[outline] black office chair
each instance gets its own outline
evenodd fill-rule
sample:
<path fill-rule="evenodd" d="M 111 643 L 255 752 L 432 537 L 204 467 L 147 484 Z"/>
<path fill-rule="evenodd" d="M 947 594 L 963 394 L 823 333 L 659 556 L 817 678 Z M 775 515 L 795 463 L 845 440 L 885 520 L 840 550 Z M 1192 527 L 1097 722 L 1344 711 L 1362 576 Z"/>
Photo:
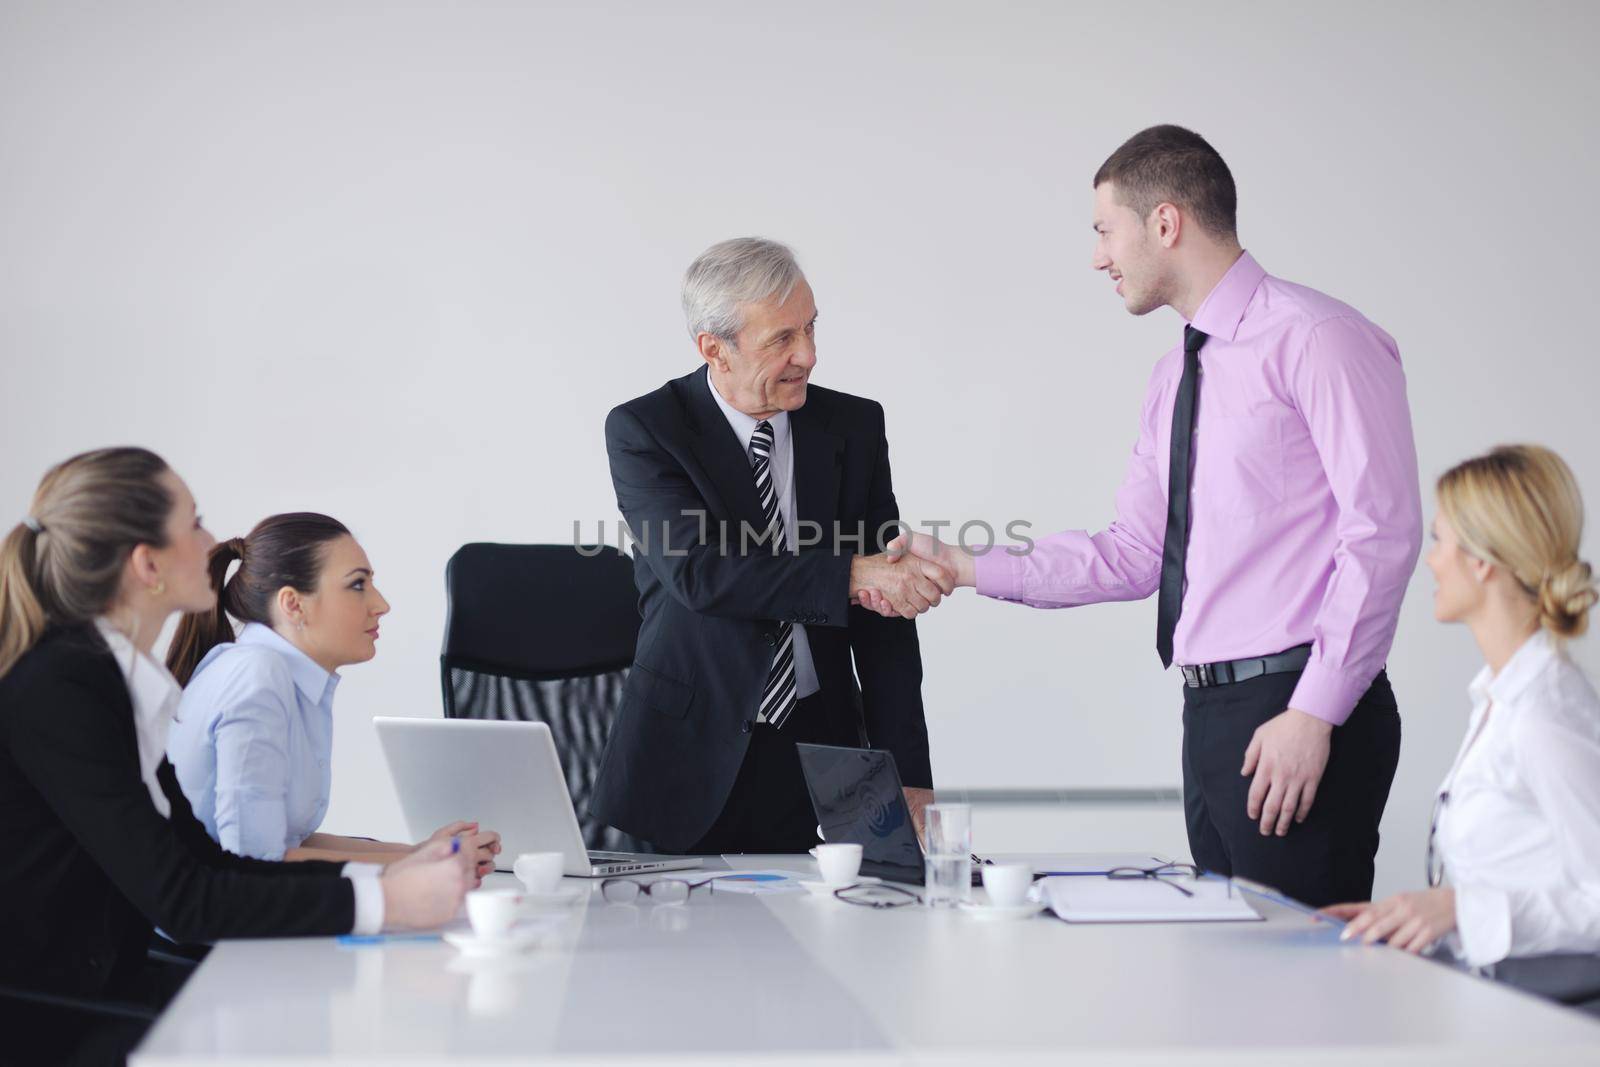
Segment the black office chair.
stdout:
<path fill-rule="evenodd" d="M 473 543 L 462 546 L 446 564 L 447 617 L 441 667 L 445 717 L 545 722 L 550 728 L 586 842 L 590 849 L 633 851 L 645 845 L 591 817 L 586 809 L 634 653 L 640 621 L 631 560 L 615 548 L 600 546 L 580 550 L 570 545 L 520 545 Z"/>

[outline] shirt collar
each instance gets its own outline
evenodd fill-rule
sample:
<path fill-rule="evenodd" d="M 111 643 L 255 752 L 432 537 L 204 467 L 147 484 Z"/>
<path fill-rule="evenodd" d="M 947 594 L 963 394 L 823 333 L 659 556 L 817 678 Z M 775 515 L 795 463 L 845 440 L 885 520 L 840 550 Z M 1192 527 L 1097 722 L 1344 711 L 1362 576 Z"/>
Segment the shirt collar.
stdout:
<path fill-rule="evenodd" d="M 751 441 L 759 420 L 735 408 L 724 399 L 713 383 L 708 369 L 705 378 L 710 393 L 739 439 L 742 449 L 748 454 Z M 777 452 L 786 442 L 789 431 L 789 417 L 787 412 L 781 411 L 767 420 L 772 426 L 774 437 L 773 452 Z"/>
<path fill-rule="evenodd" d="M 164 816 L 170 815 L 169 802 L 157 779 L 157 770 L 165 751 L 169 728 L 182 696 L 182 689 L 165 665 L 137 648 L 129 638 L 104 616 L 95 618 L 95 625 L 123 676 L 134 712 L 134 722 L 141 777 L 157 810 Z"/>
<path fill-rule="evenodd" d="M 1209 336 L 1230 342 L 1234 340 L 1245 309 L 1267 273 L 1246 250 L 1229 269 L 1198 308 L 1191 325 Z"/>
<path fill-rule="evenodd" d="M 295 685 L 308 700 L 320 705 L 330 701 L 340 678 L 337 674 L 325 670 L 302 651 L 270 627 L 254 622 L 245 625 L 236 640 L 239 645 L 257 645 L 272 648 L 287 660 Z"/>
<path fill-rule="evenodd" d="M 136 715 L 141 722 L 155 721 L 168 701 L 181 697 L 181 687 L 167 668 L 151 656 L 138 650 L 127 636 L 105 617 L 98 617 L 95 621 L 96 626 L 122 672 L 135 708 Z"/>
<path fill-rule="evenodd" d="M 1492 700 L 1496 705 L 1502 707 L 1515 701 L 1560 653 L 1556 643 L 1542 627 L 1524 642 L 1496 675 L 1486 666 L 1482 668 L 1471 684 L 1470 693 L 1475 704 L 1482 705 Z"/>

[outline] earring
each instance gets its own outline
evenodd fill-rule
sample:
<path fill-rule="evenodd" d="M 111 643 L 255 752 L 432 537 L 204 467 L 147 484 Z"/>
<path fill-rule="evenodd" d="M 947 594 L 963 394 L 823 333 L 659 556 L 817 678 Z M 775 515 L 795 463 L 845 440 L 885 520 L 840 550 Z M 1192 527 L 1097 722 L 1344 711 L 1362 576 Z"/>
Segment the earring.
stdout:
<path fill-rule="evenodd" d="M 148 588 L 148 592 L 153 596 L 158 596 L 163 595 L 166 589 L 164 580 L 158 580 L 157 584 Z"/>

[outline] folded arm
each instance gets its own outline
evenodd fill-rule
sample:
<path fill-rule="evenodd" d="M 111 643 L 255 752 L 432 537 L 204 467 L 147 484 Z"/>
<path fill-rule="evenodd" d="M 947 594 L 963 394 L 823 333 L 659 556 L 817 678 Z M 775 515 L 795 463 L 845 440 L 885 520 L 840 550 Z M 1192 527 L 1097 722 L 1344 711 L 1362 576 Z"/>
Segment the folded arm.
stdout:
<path fill-rule="evenodd" d="M 20 709 L 11 723 L 12 753 L 20 769 L 72 835 L 122 893 L 151 922 L 179 941 L 196 942 L 224 937 L 333 934 L 351 930 L 355 919 L 354 891 L 347 879 L 328 878 L 339 868 L 311 868 L 269 876 L 247 860 L 227 861 L 213 842 L 208 853 L 200 840 L 211 841 L 184 801 L 168 763 L 158 771 L 169 800 L 176 793 L 170 821 L 156 810 L 139 775 L 137 763 L 115 731 L 107 729 L 100 697 L 79 680 L 61 683 L 48 710 Z"/>

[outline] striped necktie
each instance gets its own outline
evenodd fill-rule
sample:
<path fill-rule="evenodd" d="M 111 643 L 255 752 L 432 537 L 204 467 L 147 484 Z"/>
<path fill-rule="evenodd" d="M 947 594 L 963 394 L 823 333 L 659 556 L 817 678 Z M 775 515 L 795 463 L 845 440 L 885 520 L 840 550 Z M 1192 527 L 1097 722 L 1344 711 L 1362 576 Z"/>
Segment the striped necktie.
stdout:
<path fill-rule="evenodd" d="M 776 650 L 759 706 L 757 721 L 769 723 L 774 729 L 782 727 L 796 705 L 796 684 L 793 647 L 793 625 L 786 620 L 778 623 Z M 784 526 L 771 476 L 771 457 L 774 445 L 774 432 L 770 422 L 763 420 L 756 426 L 750 445 L 750 454 L 757 490 L 774 552 L 786 549 Z"/>

